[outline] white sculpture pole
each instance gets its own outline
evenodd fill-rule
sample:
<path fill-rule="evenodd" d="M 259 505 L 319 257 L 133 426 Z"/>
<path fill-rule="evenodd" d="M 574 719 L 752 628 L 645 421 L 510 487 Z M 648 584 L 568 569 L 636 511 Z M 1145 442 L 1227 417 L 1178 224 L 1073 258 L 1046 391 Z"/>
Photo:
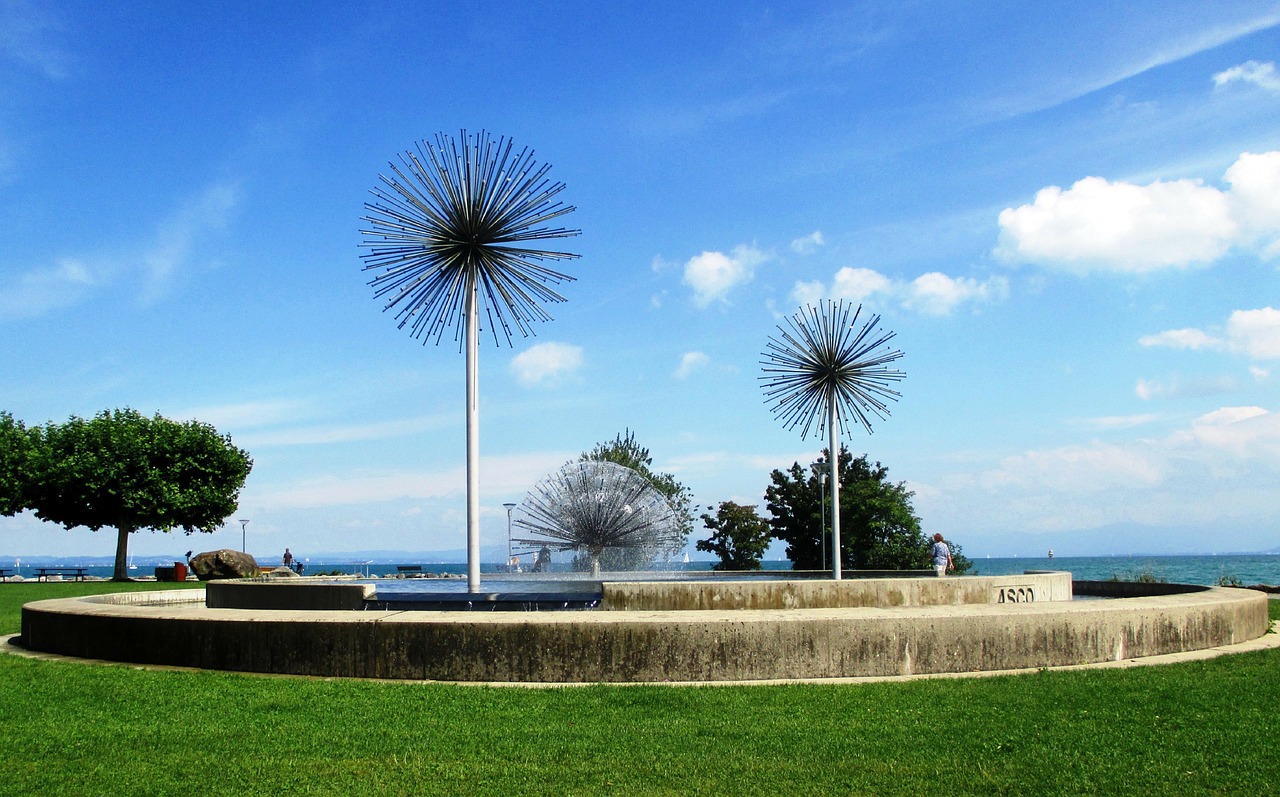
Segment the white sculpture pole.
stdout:
<path fill-rule="evenodd" d="M 840 506 L 839 497 L 840 493 L 839 470 L 838 426 L 837 405 L 833 388 L 828 392 L 829 462 L 830 469 L 832 513 L 833 580 L 842 580 L 842 553 L 840 531 Z"/>
<path fill-rule="evenodd" d="M 465 304 L 466 320 L 466 431 L 467 453 L 466 475 L 467 481 L 467 538 L 468 590 L 474 593 L 480 589 L 479 472 L 478 371 L 478 282 L 474 270 L 467 275 Z"/>

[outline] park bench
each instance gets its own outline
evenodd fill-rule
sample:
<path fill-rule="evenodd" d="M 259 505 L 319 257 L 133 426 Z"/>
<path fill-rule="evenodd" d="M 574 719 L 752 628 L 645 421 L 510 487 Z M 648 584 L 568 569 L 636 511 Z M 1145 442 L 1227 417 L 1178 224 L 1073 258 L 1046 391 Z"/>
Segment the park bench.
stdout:
<path fill-rule="evenodd" d="M 35 570 L 38 581 L 47 581 L 49 576 L 65 576 L 73 578 L 76 581 L 84 581 L 87 575 L 87 568 L 79 567 L 37 567 Z"/>
<path fill-rule="evenodd" d="M 421 575 L 422 571 L 421 565 L 397 565 L 396 568 L 398 573 L 402 575 L 416 574 Z"/>
<path fill-rule="evenodd" d="M 13 575 L 13 571 L 9 569 L 0 569 L 0 582 L 7 582 L 7 578 L 11 575 Z"/>

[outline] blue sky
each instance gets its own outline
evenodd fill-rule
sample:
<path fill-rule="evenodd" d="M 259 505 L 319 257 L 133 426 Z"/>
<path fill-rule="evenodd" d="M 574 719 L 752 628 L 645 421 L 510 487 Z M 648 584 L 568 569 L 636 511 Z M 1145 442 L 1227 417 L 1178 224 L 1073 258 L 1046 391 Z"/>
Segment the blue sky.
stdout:
<path fill-rule="evenodd" d="M 31 425 L 121 406 L 213 423 L 256 461 L 241 500 L 252 553 L 457 549 L 465 545 L 463 358 L 451 341 L 423 347 L 380 311 L 359 261 L 363 204 L 390 160 L 434 133 L 484 129 L 533 148 L 576 208 L 566 297 L 534 337 L 480 350 L 483 543 L 505 546 L 507 501 L 518 501 L 544 474 L 627 428 L 705 504 L 761 502 L 771 469 L 813 461 L 821 444 L 775 422 L 759 387 L 761 352 L 783 318 L 824 297 L 861 303 L 895 333 L 907 377 L 891 418 L 846 439 L 911 487 L 927 532 L 941 531 L 974 555 L 1248 551 L 1280 547 L 1280 2 L 1040 3 L 398 3 L 112 3 L 0 0 L 0 406 Z M 63 530 L 27 515 L 0 520 L 0 555 L 109 554 L 114 534 Z M 140 533 L 132 546 L 140 554 L 240 544 L 235 523 L 208 539 Z"/>

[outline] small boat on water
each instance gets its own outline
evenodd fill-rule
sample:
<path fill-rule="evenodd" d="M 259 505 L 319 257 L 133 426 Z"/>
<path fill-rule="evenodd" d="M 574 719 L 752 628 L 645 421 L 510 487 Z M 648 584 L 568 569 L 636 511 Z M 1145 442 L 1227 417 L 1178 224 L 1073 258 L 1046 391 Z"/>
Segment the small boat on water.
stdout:
<path fill-rule="evenodd" d="M 1047 553 L 1047 557 L 1051 559 L 1054 558 L 1054 551 L 1050 548 Z"/>

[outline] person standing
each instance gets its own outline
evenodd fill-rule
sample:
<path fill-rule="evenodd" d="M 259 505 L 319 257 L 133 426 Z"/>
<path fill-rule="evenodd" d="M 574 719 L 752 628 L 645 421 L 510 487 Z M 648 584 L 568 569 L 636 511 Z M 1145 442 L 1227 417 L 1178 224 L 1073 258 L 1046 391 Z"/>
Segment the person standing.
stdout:
<path fill-rule="evenodd" d="M 289 548 L 287 546 L 282 558 L 283 565 L 289 569 L 293 569 L 294 557 Z"/>
<path fill-rule="evenodd" d="M 935 533 L 930 555 L 936 576 L 941 577 L 945 576 L 947 572 L 953 569 L 952 559 L 950 550 L 941 533 Z"/>

